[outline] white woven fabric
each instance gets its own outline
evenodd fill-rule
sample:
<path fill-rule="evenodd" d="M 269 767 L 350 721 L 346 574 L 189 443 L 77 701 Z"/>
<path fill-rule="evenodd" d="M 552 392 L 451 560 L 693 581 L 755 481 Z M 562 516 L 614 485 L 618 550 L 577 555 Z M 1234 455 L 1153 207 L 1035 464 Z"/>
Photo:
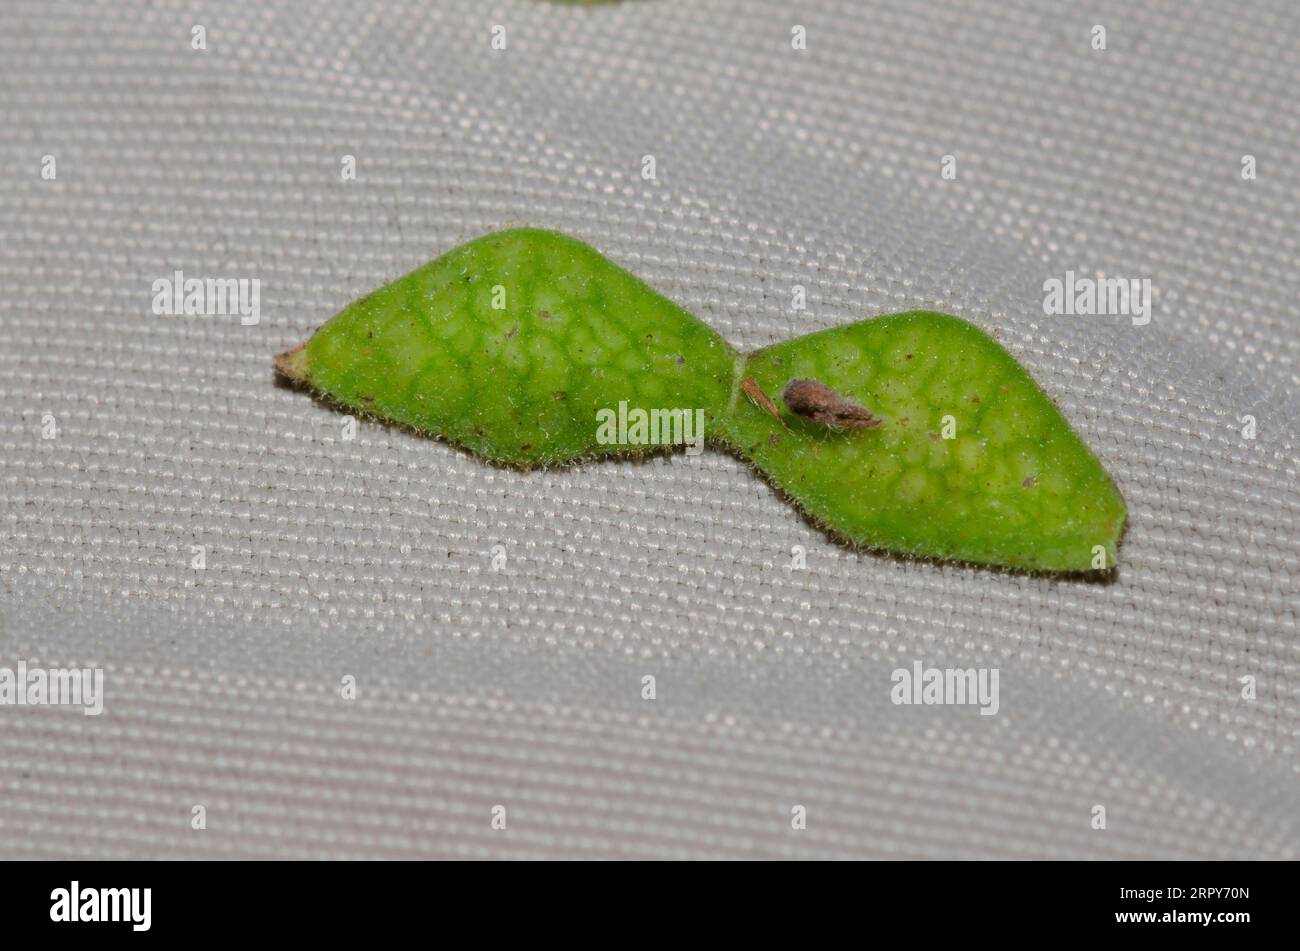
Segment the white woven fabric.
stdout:
<path fill-rule="evenodd" d="M 1298 25 L 1293 3 L 1064 4 L 639 0 L 587 9 L 533 2 L 242 3 L 207 7 L 161 2 L 48 3 L 0 10 L 0 663 L 105 668 L 104 715 L 63 707 L 0 707 L 0 856 L 636 856 L 1297 857 L 1300 853 L 1300 543 L 1295 430 L 1300 359 Z M 943 309 L 987 327 L 1032 371 L 1118 480 L 1131 516 L 1113 583 L 1052 580 L 852 553 L 826 539 L 739 461 L 721 454 L 526 475 L 495 470 L 448 446 L 365 422 L 349 442 L 340 413 L 273 382 L 270 359 L 353 299 L 472 236 L 518 223 L 560 228 L 588 241 L 747 349 L 898 309 Z M 1154 319 L 1044 316 L 1042 282 L 1070 271 L 1151 279 Z M 175 272 L 261 280 L 261 321 L 155 316 L 150 285 Z M 1000 712 L 891 704 L 891 671 L 914 663 L 1000 669 Z M 793 285 L 807 287 L 808 310 L 791 311 Z M 356 181 L 341 181 L 343 155 L 356 157 Z M 191 49 L 193 25 L 205 26 L 207 51 Z M 807 50 L 792 49 L 792 26 L 806 27 Z"/>

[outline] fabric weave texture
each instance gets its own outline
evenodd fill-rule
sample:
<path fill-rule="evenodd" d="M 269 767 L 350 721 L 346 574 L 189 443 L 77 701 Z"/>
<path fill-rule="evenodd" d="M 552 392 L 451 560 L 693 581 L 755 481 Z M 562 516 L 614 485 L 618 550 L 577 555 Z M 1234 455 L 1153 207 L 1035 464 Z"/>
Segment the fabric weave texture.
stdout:
<path fill-rule="evenodd" d="M 587 8 L 521 1 L 187 3 L 7 4 L 0 31 L 0 666 L 103 667 L 104 714 L 63 707 L 0 707 L 0 857 L 622 857 L 1295 858 L 1300 855 L 1300 498 L 1294 430 L 1300 362 L 1299 27 L 1294 3 L 963 3 L 632 0 Z M 362 420 L 349 440 L 343 413 L 273 381 L 270 361 L 352 300 L 471 237 L 519 224 L 560 229 L 588 242 L 747 350 L 873 315 L 923 308 L 956 314 L 990 331 L 1028 368 L 1115 477 L 1131 512 L 1117 576 L 1107 582 L 1035 577 L 853 552 L 826 538 L 739 460 L 719 453 L 524 474 L 490 467 L 449 446 Z M 153 314 L 152 283 L 183 274 L 260 280 L 260 322 Z M 1153 318 L 1044 315 L 1043 282 L 1067 273 L 1151 279 Z M 890 672 L 913 665 L 1000 670 L 1000 710 L 893 704 Z"/>

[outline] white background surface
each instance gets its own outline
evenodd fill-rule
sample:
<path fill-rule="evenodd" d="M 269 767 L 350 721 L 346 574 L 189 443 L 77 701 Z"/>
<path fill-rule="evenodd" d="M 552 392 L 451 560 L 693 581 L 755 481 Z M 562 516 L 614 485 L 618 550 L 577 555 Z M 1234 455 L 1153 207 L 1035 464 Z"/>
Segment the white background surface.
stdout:
<path fill-rule="evenodd" d="M 1300 548 L 1294 428 L 1300 351 L 1299 49 L 1294 4 L 808 3 L 641 0 L 587 10 L 526 2 L 5 4 L 0 24 L 0 665 L 104 666 L 107 711 L 96 719 L 69 708 L 0 708 L 0 856 L 636 856 L 1297 857 Z M 270 359 L 359 295 L 486 230 L 521 224 L 560 228 L 588 241 L 747 349 L 898 309 L 943 309 L 990 329 L 1039 380 L 1117 479 L 1131 513 L 1114 583 L 1051 580 L 856 554 L 830 542 L 737 460 L 721 454 L 526 475 L 494 470 L 452 448 L 367 422 L 345 443 L 340 414 L 272 381 Z M 1043 316 L 1042 282 L 1067 271 L 1152 279 L 1154 320 Z M 174 272 L 262 280 L 262 322 L 153 316 L 151 283 Z M 890 671 L 913 663 L 1000 668 L 1001 712 L 890 704 Z M 791 285 L 808 287 L 809 311 L 790 312 Z M 339 181 L 342 155 L 357 156 L 357 181 Z M 189 49 L 193 24 L 207 27 L 207 52 Z M 207 546 L 207 570 L 190 570 L 191 545 Z M 656 155 L 658 181 L 640 179 L 642 155 Z M 1092 25 L 1107 26 L 1107 51 L 1090 49 Z M 44 154 L 57 156 L 57 181 L 39 179 Z M 491 572 L 491 546 L 506 546 L 507 570 Z M 1242 155 L 1256 155 L 1258 180 L 1241 180 Z M 808 50 L 790 49 L 794 23 L 807 27 Z M 1257 677 L 1257 700 L 1241 699 L 1239 677 Z M 492 25 L 506 26 L 508 49 L 489 48 Z M 640 699 L 644 674 L 657 677 L 658 700 Z M 494 804 L 507 806 L 508 829 L 489 827 Z M 793 805 L 808 808 L 807 830 L 790 829 Z M 958 180 L 939 177 L 943 155 L 956 156 Z M 57 417 L 58 439 L 40 439 L 43 415 Z M 208 829 L 190 829 L 193 805 L 207 807 Z M 806 549 L 807 571 L 790 571 L 792 546 Z M 1089 827 L 1095 804 L 1107 807 L 1107 830 Z M 358 700 L 339 697 L 346 675 L 357 677 Z M 1257 417 L 1258 438 L 1241 438 L 1243 415 Z"/>

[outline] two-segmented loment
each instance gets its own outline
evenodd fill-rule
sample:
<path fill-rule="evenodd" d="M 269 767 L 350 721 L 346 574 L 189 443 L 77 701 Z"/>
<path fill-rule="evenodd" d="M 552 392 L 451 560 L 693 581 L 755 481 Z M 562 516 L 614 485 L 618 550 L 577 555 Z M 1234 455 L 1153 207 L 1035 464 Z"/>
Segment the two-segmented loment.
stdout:
<path fill-rule="evenodd" d="M 606 455 L 664 451 L 699 419 L 705 442 L 745 457 L 818 524 L 853 544 L 914 556 L 1043 571 L 1085 571 L 1112 568 L 1127 515 L 1124 502 L 1109 475 L 1030 376 L 998 343 L 966 321 L 939 313 L 911 312 L 860 321 L 740 355 L 709 327 L 579 240 L 551 231 L 518 228 L 473 240 L 349 305 L 301 345 L 276 357 L 277 371 L 353 410 L 451 441 L 494 463 L 518 467 L 554 466 Z M 673 438 L 653 439 L 657 425 Z"/>

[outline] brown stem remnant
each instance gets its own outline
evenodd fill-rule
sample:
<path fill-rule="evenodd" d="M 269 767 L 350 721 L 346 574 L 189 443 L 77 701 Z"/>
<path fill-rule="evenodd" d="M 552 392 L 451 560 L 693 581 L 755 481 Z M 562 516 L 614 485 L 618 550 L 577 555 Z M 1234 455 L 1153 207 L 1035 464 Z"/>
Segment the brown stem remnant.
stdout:
<path fill-rule="evenodd" d="M 306 342 L 305 342 L 289 350 L 274 356 L 274 369 L 280 374 L 291 380 L 301 382 L 305 380 L 307 375 L 307 355 L 305 350 Z"/>
<path fill-rule="evenodd" d="M 807 379 L 790 380 L 782 392 L 781 398 L 792 412 L 807 420 L 832 428 L 853 430 L 876 428 L 883 421 L 864 407 L 849 400 L 818 381 Z"/>

